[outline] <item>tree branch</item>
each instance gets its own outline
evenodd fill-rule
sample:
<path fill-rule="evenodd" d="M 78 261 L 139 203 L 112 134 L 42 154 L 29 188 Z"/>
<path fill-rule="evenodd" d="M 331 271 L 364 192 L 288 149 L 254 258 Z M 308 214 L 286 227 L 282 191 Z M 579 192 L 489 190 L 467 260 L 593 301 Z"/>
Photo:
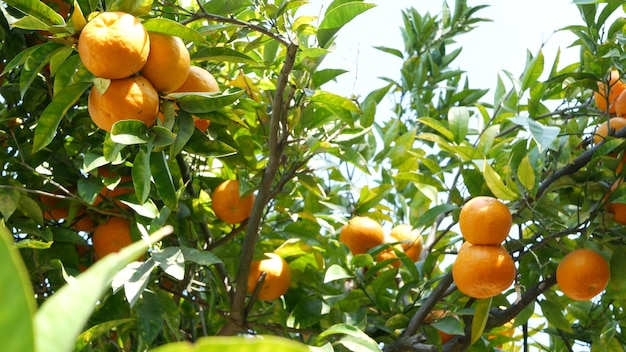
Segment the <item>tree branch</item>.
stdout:
<path fill-rule="evenodd" d="M 185 25 L 192 22 L 200 20 L 205 20 L 218 22 L 223 23 L 228 23 L 237 25 L 243 27 L 249 28 L 255 31 L 272 38 L 288 48 L 292 44 L 287 40 L 281 36 L 264 27 L 234 18 L 230 17 L 226 17 L 213 14 L 206 12 L 202 6 L 202 13 L 196 13 L 192 14 L 189 18 L 180 22 L 181 24 Z"/>
<path fill-rule="evenodd" d="M 231 308 L 231 319 L 220 331 L 219 335 L 232 335 L 240 331 L 245 326 L 245 317 L 247 286 L 247 277 L 259 234 L 261 221 L 265 207 L 269 199 L 270 193 L 281 161 L 283 144 L 279 143 L 280 137 L 280 123 L 282 119 L 285 96 L 285 91 L 295 60 L 299 45 L 289 44 L 287 48 L 287 54 L 276 85 L 276 91 L 272 107 L 272 111 L 269 129 L 269 159 L 263 175 L 249 219 L 246 233 L 243 243 Z"/>

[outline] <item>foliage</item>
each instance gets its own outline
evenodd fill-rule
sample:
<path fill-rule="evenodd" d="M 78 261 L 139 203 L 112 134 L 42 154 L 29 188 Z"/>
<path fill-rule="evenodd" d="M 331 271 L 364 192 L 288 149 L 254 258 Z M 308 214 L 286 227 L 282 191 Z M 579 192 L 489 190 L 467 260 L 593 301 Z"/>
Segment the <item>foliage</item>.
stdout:
<path fill-rule="evenodd" d="M 476 16 L 483 6 L 470 7 L 462 0 L 434 15 L 411 8 L 403 12 L 404 48 L 378 48 L 404 60 L 398 77 L 358 101 L 325 91 L 323 86 L 345 72 L 340 69 L 319 69 L 341 28 L 374 5 L 358 0 L 333 0 L 318 19 L 298 12 L 307 1 L 214 0 L 193 2 L 76 0 L 67 19 L 39 0 L 13 0 L 2 3 L 1 150 L 0 209 L 4 222 L 0 252 L 3 302 L 11 302 L 0 331 L 26 331 L 2 338 L 20 350 L 201 350 L 258 342 L 268 348 L 314 349 L 324 351 L 430 350 L 441 343 L 437 330 L 458 335 L 443 346 L 444 350 L 493 350 L 496 346 L 533 345 L 541 350 L 568 351 L 576 344 L 590 345 L 593 350 L 624 351 L 623 296 L 626 289 L 623 229 L 603 210 L 606 201 L 625 202 L 623 186 L 607 196 L 611 185 L 624 176 L 615 171 L 623 153 L 626 130 L 593 145 L 593 128 L 608 117 L 592 104 L 592 93 L 613 68 L 626 72 L 621 1 L 579 2 L 582 23 L 562 29 L 576 34 L 581 61 L 562 65 L 557 56 L 549 68 L 541 50 L 529 54 L 522 75 L 498 77 L 493 102 L 483 101 L 488 90 L 472 88 L 455 61 L 462 49 L 456 38 L 485 20 Z M 164 121 L 151 128 L 135 121 L 118 122 L 108 134 L 94 126 L 86 110 L 88 92 L 102 82 L 84 68 L 75 49 L 80 30 L 96 11 L 122 10 L 140 17 L 147 30 L 179 36 L 190 49 L 192 61 L 214 73 L 222 89 L 219 95 L 178 93 L 160 97 Z M 459 210 L 468 198 L 480 195 L 494 196 L 506 203 L 513 215 L 514 228 L 505 244 L 517 266 L 516 285 L 492 299 L 474 301 L 456 290 L 449 269 L 461 239 L 457 226 Z M 403 255 L 400 269 L 373 259 L 390 244 L 354 256 L 337 238 L 342 226 L 357 214 L 375 219 L 388 228 L 407 222 L 424 234 L 424 252 L 416 264 Z M 593 248 L 611 261 L 611 280 L 605 292 L 591 301 L 572 301 L 558 291 L 554 274 L 559 260 L 575 248 Z M 100 224 L 112 215 L 132 219 L 135 240 L 172 230 L 172 235 L 151 242 L 144 259 L 132 262 L 146 242 L 98 260 L 92 254 L 90 233 L 74 230 L 77 221 L 87 217 Z M 246 293 L 249 263 L 273 251 L 288 261 L 294 279 L 288 292 L 279 300 L 261 301 Z M 256 193 L 250 219 L 232 226 L 216 218 L 211 206 L 211 192 L 226 179 L 239 179 L 241 195 Z M 66 219 L 50 220 L 43 196 L 58 198 L 68 209 Z M 116 200 L 98 198 L 104 188 L 124 187 L 131 176 L 134 193 L 125 192 Z M 222 340 L 215 335 L 278 335 L 301 343 L 272 338 Z M 379 104 L 390 97 L 396 100 L 393 118 L 381 119 Z M 493 334 L 512 318 L 517 329 L 515 337 Z M 207 134 L 195 129 L 192 115 L 212 121 Z M 440 320 L 425 322 L 433 309 L 453 312 Z"/>

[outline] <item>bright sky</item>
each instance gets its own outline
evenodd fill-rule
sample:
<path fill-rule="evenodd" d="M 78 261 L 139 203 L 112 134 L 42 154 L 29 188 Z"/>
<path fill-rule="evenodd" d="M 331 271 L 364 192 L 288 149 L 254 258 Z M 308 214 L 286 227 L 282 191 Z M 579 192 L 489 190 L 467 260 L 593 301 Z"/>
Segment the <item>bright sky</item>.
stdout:
<path fill-rule="evenodd" d="M 455 63 L 461 69 L 467 72 L 472 88 L 490 88 L 495 86 L 497 75 L 503 69 L 511 72 L 517 76 L 523 72 L 527 49 L 535 54 L 546 40 L 549 44 L 544 48 L 547 70 L 551 66 L 558 48 L 565 49 L 574 39 L 572 34 L 565 32 L 556 33 L 557 30 L 567 25 L 582 23 L 576 6 L 569 0 L 529 0 L 525 1 L 467 0 L 470 6 L 485 4 L 491 6 L 478 12 L 477 16 L 493 20 L 479 24 L 475 30 L 458 38 L 458 43 L 464 49 Z M 341 76 L 337 85 L 329 85 L 324 88 L 344 96 L 355 95 L 365 96 L 373 89 L 381 87 L 384 83 L 376 78 L 382 76 L 398 79 L 401 60 L 372 48 L 374 46 L 385 46 L 402 50 L 403 44 L 400 29 L 402 22 L 401 11 L 414 6 L 422 14 L 428 11 L 434 15 L 440 12 L 443 1 L 431 0 L 426 1 L 406 0 L 364 0 L 378 5 L 359 16 L 340 31 L 335 52 L 327 57 L 324 67 L 343 68 L 352 71 Z M 320 13 L 319 9 L 323 6 L 322 14 L 331 0 L 312 0 L 305 10 L 315 15 Z M 570 48 L 567 56 L 561 56 L 562 67 L 578 59 L 578 53 Z M 455 1 L 449 0 L 448 2 L 452 7 Z"/>

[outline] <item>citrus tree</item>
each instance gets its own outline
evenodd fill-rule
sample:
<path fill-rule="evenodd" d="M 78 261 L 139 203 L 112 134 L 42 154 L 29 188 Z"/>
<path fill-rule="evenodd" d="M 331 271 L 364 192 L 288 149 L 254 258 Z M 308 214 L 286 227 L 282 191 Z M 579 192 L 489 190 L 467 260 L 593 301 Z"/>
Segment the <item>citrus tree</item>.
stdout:
<path fill-rule="evenodd" d="M 377 48 L 404 62 L 397 75 L 364 97 L 346 97 L 323 89 L 346 70 L 322 66 L 341 28 L 375 5 L 358 0 L 329 0 L 318 18 L 300 11 L 307 1 L 173 1 L 13 0 L 2 3 L 1 148 L 0 225 L 0 294 L 3 304 L 0 337 L 8 351 L 106 351 L 110 350 L 211 351 L 221 348 L 243 351 L 273 348 L 282 351 L 488 351 L 493 349 L 567 351 L 582 349 L 622 351 L 626 343 L 622 324 L 625 256 L 622 225 L 626 224 L 626 190 L 622 184 L 626 102 L 624 74 L 624 21 L 621 1 L 580 1 L 581 22 L 564 29 L 576 34 L 580 61 L 562 64 L 558 55 L 548 63 L 541 50 L 529 54 L 521 77 L 506 73 L 496 81 L 492 102 L 486 101 L 486 89 L 472 88 L 456 60 L 461 50 L 462 35 L 483 21 L 477 14 L 483 6 L 469 6 L 462 0 L 434 15 L 413 8 L 403 11 L 402 35 L 405 48 Z M 390 112 L 379 107 L 384 99 L 394 104 Z"/>

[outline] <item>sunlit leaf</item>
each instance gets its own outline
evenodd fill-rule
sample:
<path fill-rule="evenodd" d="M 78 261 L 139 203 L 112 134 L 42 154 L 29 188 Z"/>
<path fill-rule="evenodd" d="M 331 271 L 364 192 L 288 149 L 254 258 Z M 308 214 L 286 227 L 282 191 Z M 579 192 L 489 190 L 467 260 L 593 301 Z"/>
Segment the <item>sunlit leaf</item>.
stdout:
<path fill-rule="evenodd" d="M 253 336 L 243 336 L 225 337 L 219 336 L 203 337 L 199 339 L 193 344 L 186 342 L 181 342 L 171 343 L 149 350 L 152 352 L 203 352 L 226 351 L 249 352 L 274 351 L 287 352 L 310 352 L 309 347 L 296 341 L 276 336 L 270 336 L 257 335 Z"/>
<path fill-rule="evenodd" d="M 489 310 L 491 307 L 492 298 L 488 298 L 486 299 L 478 299 L 475 304 L 475 308 L 473 317 L 472 321 L 471 338 L 471 343 L 476 342 L 481 337 L 486 325 L 487 321 L 489 317 Z"/>
<path fill-rule="evenodd" d="M 199 45 L 208 45 L 206 39 L 195 30 L 170 19 L 162 18 L 152 18 L 142 23 L 145 29 L 151 32 L 160 33 L 180 37 L 184 41 L 193 42 Z"/>
<path fill-rule="evenodd" d="M 225 62 L 229 62 L 245 64 L 249 64 L 256 65 L 257 63 L 253 58 L 239 51 L 224 47 L 204 47 L 191 55 L 192 60 L 210 61 Z"/>
<path fill-rule="evenodd" d="M 483 173 L 486 183 L 489 188 L 497 198 L 504 200 L 516 200 L 518 197 L 517 193 L 514 192 L 505 185 L 501 178 L 486 160 L 485 160 L 483 164 Z"/>
<path fill-rule="evenodd" d="M 374 4 L 370 4 L 359 1 L 350 1 L 352 2 L 343 3 L 338 6 L 329 6 L 328 10 L 325 14 L 317 32 L 317 37 L 321 47 L 326 47 L 338 31 L 346 24 L 360 14 L 375 6 Z"/>
<path fill-rule="evenodd" d="M 21 351 L 30 352 L 35 351 L 35 341 L 33 323 L 33 318 L 36 308 L 35 296 L 29 279 L 29 275 L 26 267 L 19 252 L 14 246 L 13 237 L 5 225 L 4 221 L 0 221 L 0 284 L 2 288 L 0 292 L 0 299 L 3 303 L 2 314 L 0 321 L 0 337 L 2 341 L 2 349 L 9 351 Z"/>
<path fill-rule="evenodd" d="M 35 315 L 35 333 L 37 351 L 71 351 L 77 338 L 95 307 L 97 302 L 108 288 L 115 275 L 125 266 L 147 250 L 148 243 L 139 241 L 123 249 L 119 252 L 111 254 L 101 259 L 84 272 L 63 286 L 43 303 Z M 155 243 L 173 231 L 170 226 L 154 233 L 150 238 L 150 243 Z"/>
<path fill-rule="evenodd" d="M 469 119 L 470 115 L 468 109 L 464 107 L 454 107 L 449 110 L 448 115 L 448 120 L 449 130 L 453 133 L 454 137 L 454 141 L 458 144 L 465 140 L 465 137 L 468 131 Z"/>

